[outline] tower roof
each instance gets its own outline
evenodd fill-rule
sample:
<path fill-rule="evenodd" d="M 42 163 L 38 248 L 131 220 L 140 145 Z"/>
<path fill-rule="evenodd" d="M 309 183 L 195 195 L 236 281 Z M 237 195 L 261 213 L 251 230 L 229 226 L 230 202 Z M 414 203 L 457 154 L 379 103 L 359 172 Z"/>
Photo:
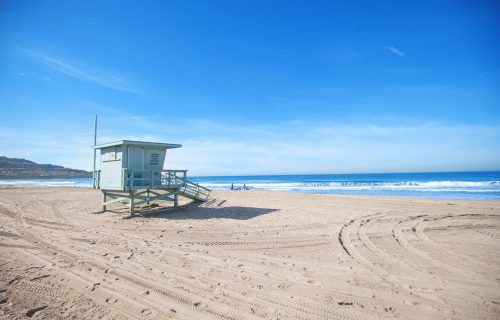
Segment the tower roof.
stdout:
<path fill-rule="evenodd" d="M 167 149 L 180 148 L 183 146 L 180 144 L 163 143 L 153 142 L 138 141 L 126 140 L 118 140 L 120 141 L 111 142 L 94 146 L 90 148 L 96 149 L 100 149 L 108 147 L 123 145 L 132 146 L 146 147 L 150 147 L 162 149 Z"/>

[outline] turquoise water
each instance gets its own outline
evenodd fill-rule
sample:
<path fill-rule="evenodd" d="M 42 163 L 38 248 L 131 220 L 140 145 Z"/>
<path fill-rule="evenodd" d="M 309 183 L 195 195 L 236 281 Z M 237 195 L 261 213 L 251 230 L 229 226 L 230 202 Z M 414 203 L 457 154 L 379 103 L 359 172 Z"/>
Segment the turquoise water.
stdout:
<path fill-rule="evenodd" d="M 287 191 L 317 194 L 364 195 L 387 196 L 401 196 L 450 199 L 500 199 L 500 171 L 490 172 L 463 172 L 433 173 L 397 173 L 375 174 L 331 174 L 309 175 L 282 175 L 248 176 L 194 177 L 188 179 L 214 190 L 230 189 L 232 184 L 237 189 L 245 186 L 250 189 L 262 189 L 278 191 Z M 41 179 L 37 180 L 0 180 L 0 186 L 10 185 L 21 186 L 58 186 L 91 187 L 91 179 Z"/>

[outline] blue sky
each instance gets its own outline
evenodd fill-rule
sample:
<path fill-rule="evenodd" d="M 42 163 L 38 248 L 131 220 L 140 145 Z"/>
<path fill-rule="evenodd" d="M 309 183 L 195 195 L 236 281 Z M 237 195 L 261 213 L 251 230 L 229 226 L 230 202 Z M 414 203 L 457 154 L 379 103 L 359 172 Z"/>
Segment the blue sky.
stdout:
<path fill-rule="evenodd" d="M 89 170 L 92 166 L 93 114 L 99 114 L 99 142 L 122 139 L 150 140 L 183 144 L 183 148 L 169 152 L 167 168 L 189 169 L 195 175 L 380 172 L 479 170 L 500 169 L 500 5 L 495 1 L 421 1 L 413 3 L 400 1 L 130 1 L 1 1 L 0 6 L 0 154 Z"/>

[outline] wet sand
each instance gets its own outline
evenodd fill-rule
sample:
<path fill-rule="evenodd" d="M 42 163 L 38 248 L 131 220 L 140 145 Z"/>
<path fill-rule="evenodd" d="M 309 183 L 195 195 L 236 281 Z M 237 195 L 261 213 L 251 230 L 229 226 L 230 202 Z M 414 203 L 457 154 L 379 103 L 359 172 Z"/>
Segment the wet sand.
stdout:
<path fill-rule="evenodd" d="M 500 319 L 500 201 L 466 201 L 309 195 L 263 191 L 217 191 L 207 204 L 185 203 L 180 208 L 148 216 L 123 220 L 124 211 L 93 214 L 100 209 L 100 191 L 83 188 L 1 188 L 0 193 L 0 319 L 19 319 L 28 317 L 42 319 L 377 319 Z"/>

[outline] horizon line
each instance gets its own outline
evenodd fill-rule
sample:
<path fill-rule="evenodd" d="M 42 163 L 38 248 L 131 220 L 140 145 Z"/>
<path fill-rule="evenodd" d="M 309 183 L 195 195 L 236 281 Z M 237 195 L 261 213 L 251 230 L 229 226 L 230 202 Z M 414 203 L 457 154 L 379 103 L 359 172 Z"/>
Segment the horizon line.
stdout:
<path fill-rule="evenodd" d="M 217 177 L 249 177 L 272 176 L 290 176 L 305 175 L 303 176 L 312 175 L 367 175 L 374 174 L 372 175 L 379 174 L 413 174 L 436 173 L 477 173 L 496 172 L 500 173 L 500 169 L 494 169 L 490 170 L 475 170 L 453 171 L 424 171 L 392 172 L 368 172 L 362 173 L 364 172 L 346 173 L 307 173 L 301 174 L 297 173 L 291 174 L 262 174 L 240 175 L 196 175 L 190 176 L 194 178 Z"/>

